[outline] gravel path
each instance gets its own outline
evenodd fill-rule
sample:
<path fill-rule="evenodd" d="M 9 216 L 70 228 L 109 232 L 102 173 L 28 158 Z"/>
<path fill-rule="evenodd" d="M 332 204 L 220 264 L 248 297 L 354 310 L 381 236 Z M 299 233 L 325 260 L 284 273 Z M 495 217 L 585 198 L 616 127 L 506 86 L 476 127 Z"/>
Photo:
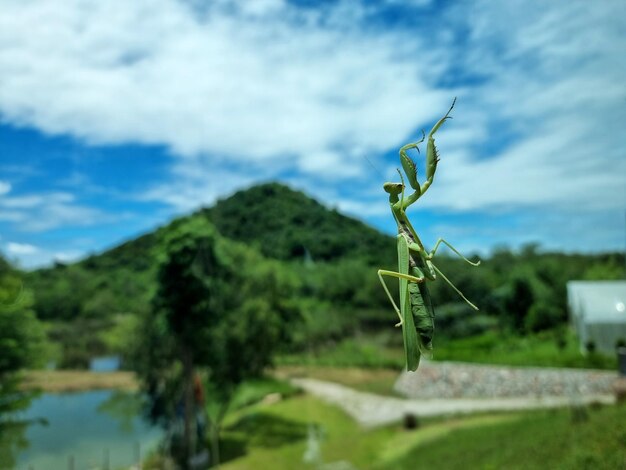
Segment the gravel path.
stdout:
<path fill-rule="evenodd" d="M 551 368 L 499 366 L 449 362 L 435 362 L 423 361 L 417 372 L 403 372 L 395 385 L 394 390 L 403 395 L 412 398 L 495 398 L 518 397 L 545 397 L 564 396 L 574 399 L 579 396 L 611 394 L 612 386 L 618 376 L 616 372 L 596 370 Z"/>
<path fill-rule="evenodd" d="M 339 384 L 306 378 L 292 379 L 294 384 L 332 404 L 339 406 L 364 427 L 372 427 L 397 422 L 410 413 L 421 417 L 455 414 L 464 414 L 485 411 L 498 411 L 558 407 L 584 404 L 593 402 L 614 403 L 611 387 L 618 375 L 604 372 L 561 369 L 519 368 L 482 366 L 454 363 L 431 363 L 421 365 L 418 373 L 402 373 L 396 385 L 396 389 L 416 394 L 417 398 L 408 399 L 388 397 L 357 391 Z M 481 380 L 489 386 L 477 384 Z M 447 387 L 452 387 L 454 392 L 447 391 Z M 463 392 L 464 385 L 468 389 Z"/>

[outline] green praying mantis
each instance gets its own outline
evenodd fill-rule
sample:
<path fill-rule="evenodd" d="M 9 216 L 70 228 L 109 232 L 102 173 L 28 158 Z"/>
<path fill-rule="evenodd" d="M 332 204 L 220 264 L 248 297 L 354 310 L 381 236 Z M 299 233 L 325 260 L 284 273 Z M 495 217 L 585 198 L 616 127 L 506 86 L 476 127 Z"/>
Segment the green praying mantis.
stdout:
<path fill-rule="evenodd" d="M 438 275 L 448 283 L 473 309 L 478 310 L 463 294 L 434 264 L 433 260 L 439 246 L 443 243 L 470 265 L 478 266 L 481 261 L 473 262 L 466 258 L 446 240 L 439 238 L 431 251 L 427 251 L 408 218 L 406 209 L 424 195 L 433 182 L 439 159 L 438 151 L 435 145 L 434 135 L 447 119 L 451 119 L 450 113 L 456 103 L 456 97 L 449 110 L 433 127 L 428 135 L 426 155 L 426 179 L 421 186 L 418 180 L 416 164 L 406 152 L 414 148 L 419 152 L 419 146 L 426 138 L 424 131 L 420 141 L 404 145 L 399 151 L 401 165 L 409 184 L 415 192 L 405 197 L 405 181 L 401 171 L 397 170 L 401 179 L 400 183 L 385 182 L 383 188 L 389 195 L 389 204 L 398 229 L 397 241 L 398 261 L 398 271 L 378 270 L 379 279 L 400 320 L 396 325 L 402 327 L 407 370 L 413 371 L 418 368 L 421 354 L 430 354 L 433 348 L 432 343 L 434 328 L 434 310 L 426 281 L 435 281 Z M 382 276 L 397 278 L 399 282 L 399 309 Z"/>

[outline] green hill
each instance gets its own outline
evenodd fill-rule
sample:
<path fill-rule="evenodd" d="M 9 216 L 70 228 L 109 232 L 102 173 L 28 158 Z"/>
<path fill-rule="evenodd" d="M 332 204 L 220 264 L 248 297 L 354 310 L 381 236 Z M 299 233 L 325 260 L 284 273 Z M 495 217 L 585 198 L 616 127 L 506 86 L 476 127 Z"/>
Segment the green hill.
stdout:
<path fill-rule="evenodd" d="M 335 210 L 330 210 L 318 202 L 302 193 L 276 183 L 260 185 L 241 191 L 226 199 L 218 201 L 214 207 L 200 211 L 215 224 L 221 234 L 229 238 L 255 246 L 267 257 L 283 260 L 301 259 L 309 256 L 315 261 L 328 261 L 354 256 L 376 263 L 391 259 L 395 252 L 391 238 L 359 221 L 341 214 Z"/>
<path fill-rule="evenodd" d="M 393 331 L 394 313 L 376 275 L 376 268 L 394 268 L 396 246 L 394 240 L 359 221 L 329 209 L 304 194 L 277 183 L 269 183 L 242 190 L 210 207 L 176 219 L 158 229 L 76 263 L 56 266 L 24 274 L 24 284 L 35 295 L 35 310 L 39 318 L 50 323 L 49 337 L 62 348 L 62 365 L 69 367 L 84 366 L 86 360 L 94 355 L 122 351 L 125 345 L 133 342 L 133 328 L 138 316 L 148 311 L 156 286 L 155 276 L 164 237 L 180 224 L 198 218 L 208 218 L 224 238 L 239 242 L 259 251 L 278 265 L 281 276 L 294 282 L 287 292 L 281 292 L 281 298 L 304 316 L 304 324 L 294 329 L 293 344 L 310 347 L 337 343 L 352 333 L 383 332 L 398 343 L 402 338 Z M 493 337 L 502 337 L 502 331 L 518 335 L 554 330 L 556 342 L 560 344 L 567 318 L 566 282 L 573 279 L 623 279 L 624 256 L 618 253 L 592 254 L 568 254 L 543 252 L 534 244 L 520 250 L 498 249 L 478 268 L 471 268 L 456 256 L 450 257 L 443 252 L 437 254 L 436 265 L 470 299 L 480 307 L 480 312 L 471 311 L 450 286 L 441 280 L 427 283 L 437 312 L 437 337 L 464 338 L 494 332 Z M 366 356 L 368 351 L 356 350 L 348 344 L 349 358 Z M 377 346 L 371 354 L 379 357 Z"/>
<path fill-rule="evenodd" d="M 80 317 L 93 318 L 102 317 L 111 312 L 143 312 L 147 307 L 154 284 L 153 278 L 157 260 L 157 248 L 162 237 L 174 226 L 189 218 L 207 217 L 224 237 L 255 247 L 268 258 L 298 262 L 307 259 L 324 262 L 353 258 L 372 265 L 393 259 L 394 244 L 391 238 L 357 220 L 328 209 L 313 199 L 282 184 L 268 183 L 249 188 L 217 202 L 213 207 L 202 209 L 193 214 L 179 218 L 156 230 L 123 243 L 102 253 L 90 256 L 74 264 L 57 264 L 53 267 L 39 270 L 28 274 L 27 281 L 36 293 L 36 309 L 40 318 L 69 320 Z"/>

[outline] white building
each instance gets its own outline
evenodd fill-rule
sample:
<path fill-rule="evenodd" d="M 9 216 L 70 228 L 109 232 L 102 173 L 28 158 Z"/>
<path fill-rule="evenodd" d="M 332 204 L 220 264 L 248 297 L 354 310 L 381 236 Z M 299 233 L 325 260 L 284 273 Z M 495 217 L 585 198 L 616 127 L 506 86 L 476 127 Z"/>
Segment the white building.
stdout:
<path fill-rule="evenodd" d="M 579 338 L 581 351 L 586 351 L 586 345 L 590 342 L 594 343 L 597 351 L 614 355 L 616 343 L 620 340 L 626 341 L 626 281 L 569 281 L 567 285 L 568 304 L 571 322 Z"/>

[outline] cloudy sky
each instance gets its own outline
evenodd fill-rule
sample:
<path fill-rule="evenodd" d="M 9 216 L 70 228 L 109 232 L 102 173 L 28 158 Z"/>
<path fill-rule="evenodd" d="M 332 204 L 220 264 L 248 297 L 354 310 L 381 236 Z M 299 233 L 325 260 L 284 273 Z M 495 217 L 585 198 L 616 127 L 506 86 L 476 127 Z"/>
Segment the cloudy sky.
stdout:
<path fill-rule="evenodd" d="M 626 235 L 626 4 L 623 0 L 583 1 L 401 1 L 175 0 L 0 0 L 0 250 L 26 268 L 75 258 L 104 249 L 253 184 L 276 179 L 303 191 L 325 203 L 391 234 L 395 230 L 381 183 L 396 179 L 397 149 L 431 127 L 457 96 L 453 117 L 437 134 L 441 160 L 434 185 L 411 211 L 414 224 L 428 245 L 442 235 L 460 248 L 488 253 L 494 246 L 539 242 L 546 249 L 589 252 L 623 249 Z"/>

